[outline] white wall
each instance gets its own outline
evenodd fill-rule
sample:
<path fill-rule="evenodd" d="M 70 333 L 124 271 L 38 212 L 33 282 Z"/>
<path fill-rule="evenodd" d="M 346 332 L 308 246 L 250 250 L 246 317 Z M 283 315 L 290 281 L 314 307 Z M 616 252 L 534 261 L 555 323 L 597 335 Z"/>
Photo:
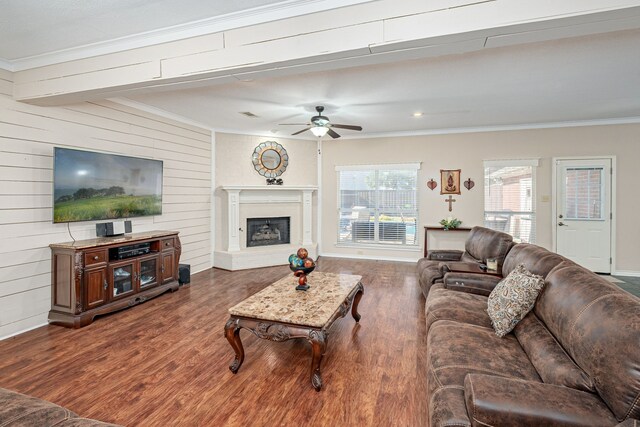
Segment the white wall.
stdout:
<path fill-rule="evenodd" d="M 211 135 L 210 131 L 172 121 L 107 101 L 79 104 L 62 107 L 39 107 L 12 101 L 12 74 L 0 69 L 0 237 L 0 338 L 46 323 L 50 304 L 50 243 L 71 241 L 66 224 L 52 224 L 52 181 L 53 147 L 58 146 L 108 152 L 164 160 L 163 215 L 133 219 L 133 231 L 178 230 L 183 246 L 181 262 L 191 264 L 193 273 L 210 267 Z M 95 238 L 95 222 L 70 223 L 70 229 L 75 239 Z"/>
<path fill-rule="evenodd" d="M 254 168 L 251 159 L 252 154 L 256 146 L 265 141 L 275 141 L 283 146 L 289 156 L 289 164 L 287 169 L 280 177 L 284 182 L 284 187 L 317 185 L 317 145 L 315 141 L 303 140 L 224 133 L 216 133 L 215 164 L 215 237 L 215 251 L 225 251 L 228 240 L 226 225 L 227 215 L 226 193 L 218 187 L 229 185 L 266 185 L 265 177 L 261 176 Z M 264 206 L 242 205 L 241 210 L 241 220 L 245 222 L 247 217 L 263 215 Z M 316 223 L 317 193 L 313 194 L 313 224 Z M 294 224 L 292 224 L 292 244 L 299 233 L 293 230 Z M 276 216 L 275 211 L 265 216 Z M 316 241 L 315 226 L 313 240 Z M 292 221 L 302 221 L 292 217 Z M 241 242 L 246 238 L 241 234 Z M 261 211 L 252 211 L 252 207 Z"/>
<path fill-rule="evenodd" d="M 331 141 L 323 142 L 323 171 L 322 252 L 339 254 L 345 256 L 363 256 L 416 259 L 422 255 L 422 248 L 414 252 L 394 252 L 387 250 L 372 250 L 336 247 L 337 207 L 337 178 L 335 165 L 423 162 L 419 174 L 419 231 L 426 225 L 435 225 L 450 214 L 444 196 L 440 195 L 439 169 L 462 169 L 461 181 L 472 178 L 476 185 L 470 192 L 463 188 L 461 195 L 456 195 L 452 215 L 463 221 L 463 226 L 483 225 L 483 160 L 502 159 L 540 158 L 541 162 L 537 172 L 537 245 L 552 248 L 552 157 L 617 155 L 617 205 L 613 209 L 617 217 L 617 263 L 614 267 L 617 271 L 640 272 L 640 229 L 637 218 L 640 207 L 640 188 L 637 184 L 640 178 L 640 124 L 618 125 L 476 133 Z M 430 177 L 438 181 L 438 187 L 432 191 L 425 186 Z M 424 243 L 420 232 L 420 244 Z"/>

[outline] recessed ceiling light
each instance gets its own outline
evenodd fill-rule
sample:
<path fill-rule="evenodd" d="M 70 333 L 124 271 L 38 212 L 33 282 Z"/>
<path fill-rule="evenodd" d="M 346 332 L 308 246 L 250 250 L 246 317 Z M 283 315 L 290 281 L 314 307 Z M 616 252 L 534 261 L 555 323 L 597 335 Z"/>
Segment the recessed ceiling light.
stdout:
<path fill-rule="evenodd" d="M 422 117 L 423 115 L 423 113 L 421 112 L 415 112 L 414 114 L 413 112 L 413 117 Z"/>

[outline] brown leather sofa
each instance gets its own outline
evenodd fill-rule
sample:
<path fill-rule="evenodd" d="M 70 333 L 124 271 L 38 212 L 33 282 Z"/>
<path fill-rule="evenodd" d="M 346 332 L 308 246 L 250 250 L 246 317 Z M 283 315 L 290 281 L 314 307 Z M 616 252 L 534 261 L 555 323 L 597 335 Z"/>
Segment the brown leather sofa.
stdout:
<path fill-rule="evenodd" d="M 634 425 L 634 419 L 640 419 L 640 300 L 611 283 L 566 259 L 534 245 L 518 244 L 506 256 L 503 267 L 505 276 L 521 262 L 528 270 L 545 277 L 546 284 L 532 311 L 503 339 L 495 335 L 486 311 L 490 281 L 479 280 L 470 285 L 466 278 L 446 273 L 443 283 L 432 285 L 426 302 L 428 383 L 428 408 L 431 427 L 453 426 L 597 426 Z"/>
<path fill-rule="evenodd" d="M 425 297 L 427 296 L 431 287 L 434 283 L 442 282 L 447 267 L 443 268 L 447 261 L 458 261 L 479 264 L 486 264 L 487 258 L 496 258 L 498 262 L 498 271 L 501 271 L 503 262 L 507 254 L 514 245 L 512 235 L 482 227 L 476 226 L 471 229 L 465 243 L 465 251 L 453 250 L 434 250 L 428 251 L 427 256 L 418 261 L 417 268 L 420 286 Z"/>
<path fill-rule="evenodd" d="M 5 427 L 114 427 L 118 426 L 90 419 L 78 417 L 76 414 L 62 407 L 43 400 L 0 388 L 0 426 Z"/>

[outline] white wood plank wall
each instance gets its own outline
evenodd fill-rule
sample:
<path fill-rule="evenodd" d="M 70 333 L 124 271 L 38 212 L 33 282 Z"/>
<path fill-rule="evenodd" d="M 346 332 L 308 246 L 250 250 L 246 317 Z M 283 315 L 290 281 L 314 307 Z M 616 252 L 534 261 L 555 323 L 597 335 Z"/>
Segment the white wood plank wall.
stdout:
<path fill-rule="evenodd" d="M 85 103 L 62 107 L 37 107 L 12 100 L 12 74 L 0 69 L 0 339 L 46 323 L 50 302 L 50 243 L 70 241 L 67 224 L 52 224 L 53 146 L 92 150 L 164 160 L 163 215 L 132 219 L 134 232 L 162 229 L 179 231 L 183 247 L 181 262 L 191 264 L 193 273 L 210 268 L 211 132 L 107 101 Z M 75 239 L 95 238 L 95 222 L 70 223 L 70 231 Z"/>

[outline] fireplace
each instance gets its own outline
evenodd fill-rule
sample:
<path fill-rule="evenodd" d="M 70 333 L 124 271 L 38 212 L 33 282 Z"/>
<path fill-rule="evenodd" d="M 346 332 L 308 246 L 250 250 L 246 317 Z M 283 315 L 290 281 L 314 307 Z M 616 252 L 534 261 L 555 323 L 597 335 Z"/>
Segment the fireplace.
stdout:
<path fill-rule="evenodd" d="M 290 244 L 290 217 L 268 217 L 266 218 L 247 218 L 247 247 L 268 246 L 286 244 Z"/>

